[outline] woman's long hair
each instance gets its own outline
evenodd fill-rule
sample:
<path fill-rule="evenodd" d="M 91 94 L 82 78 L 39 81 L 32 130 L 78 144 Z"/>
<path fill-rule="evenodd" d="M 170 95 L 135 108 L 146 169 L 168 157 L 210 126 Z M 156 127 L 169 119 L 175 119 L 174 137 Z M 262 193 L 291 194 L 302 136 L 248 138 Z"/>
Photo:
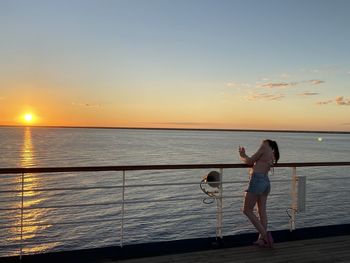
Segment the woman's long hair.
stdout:
<path fill-rule="evenodd" d="M 278 145 L 276 141 L 271 140 L 267 140 L 267 141 L 269 145 L 272 149 L 274 156 L 275 160 L 275 164 L 277 164 L 278 160 L 279 160 L 280 156 Z"/>

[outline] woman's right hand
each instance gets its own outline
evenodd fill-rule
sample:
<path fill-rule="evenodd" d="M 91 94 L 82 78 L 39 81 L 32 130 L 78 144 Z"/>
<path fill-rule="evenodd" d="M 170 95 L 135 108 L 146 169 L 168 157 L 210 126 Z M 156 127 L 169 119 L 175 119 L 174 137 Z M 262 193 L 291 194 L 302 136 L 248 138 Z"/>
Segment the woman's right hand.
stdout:
<path fill-rule="evenodd" d="M 243 157 L 246 155 L 245 152 L 245 148 L 240 146 L 239 145 L 239 150 L 238 148 L 239 154 L 242 158 Z"/>

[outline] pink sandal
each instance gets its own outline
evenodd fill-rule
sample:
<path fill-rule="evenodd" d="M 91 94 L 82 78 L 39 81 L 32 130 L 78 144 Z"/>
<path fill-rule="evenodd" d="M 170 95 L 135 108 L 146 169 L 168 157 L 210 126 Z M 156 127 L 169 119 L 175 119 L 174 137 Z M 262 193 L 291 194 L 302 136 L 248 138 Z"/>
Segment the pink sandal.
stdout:
<path fill-rule="evenodd" d="M 267 241 L 268 247 L 273 248 L 274 241 L 272 236 L 270 232 L 267 232 Z"/>
<path fill-rule="evenodd" d="M 266 234 L 266 238 L 259 237 L 259 239 L 257 241 L 253 242 L 253 244 L 258 246 L 262 248 L 273 248 L 274 241 L 272 236 L 271 232 L 267 232 Z"/>
<path fill-rule="evenodd" d="M 269 247 L 268 242 L 266 240 L 262 239 L 258 239 L 257 241 L 253 242 L 253 244 L 261 248 L 265 248 Z"/>

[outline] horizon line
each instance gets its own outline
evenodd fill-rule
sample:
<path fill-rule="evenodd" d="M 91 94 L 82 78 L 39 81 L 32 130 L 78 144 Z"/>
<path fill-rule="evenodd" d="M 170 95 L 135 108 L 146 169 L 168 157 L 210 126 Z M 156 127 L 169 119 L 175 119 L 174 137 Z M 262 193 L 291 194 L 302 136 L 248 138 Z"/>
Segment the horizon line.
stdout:
<path fill-rule="evenodd" d="M 276 129 L 241 129 L 219 128 L 179 128 L 171 127 L 167 128 L 161 127 L 130 127 L 124 126 L 126 127 L 110 126 L 77 126 L 55 125 L 0 125 L 0 127 L 5 127 L 24 128 L 28 127 L 35 128 L 57 128 L 62 129 L 66 128 L 81 129 L 121 129 L 128 130 L 126 129 L 135 130 L 162 130 L 197 131 L 211 131 L 234 132 L 266 132 L 279 133 L 277 132 L 284 133 L 312 133 L 335 134 L 350 134 L 350 131 L 332 131 L 310 130 L 298 130 Z"/>

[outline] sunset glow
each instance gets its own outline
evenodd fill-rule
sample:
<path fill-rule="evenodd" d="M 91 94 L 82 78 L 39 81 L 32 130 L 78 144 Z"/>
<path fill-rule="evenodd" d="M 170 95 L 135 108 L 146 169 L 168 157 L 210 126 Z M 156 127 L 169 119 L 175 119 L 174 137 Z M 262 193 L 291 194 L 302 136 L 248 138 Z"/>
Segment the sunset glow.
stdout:
<path fill-rule="evenodd" d="M 64 0 L 55 2 L 27 0 L 18 4 L 14 1 L 4 1 L 0 10 L 6 10 L 6 16 L 0 16 L 0 28 L 2 35 L 0 46 L 0 69 L 2 73 L 0 80 L 0 125 L 83 126 L 236 129 L 324 130 L 331 131 L 350 131 L 350 64 L 348 48 L 350 44 L 349 17 L 350 1 L 342 1 L 335 3 L 331 1 L 207 1 L 109 1 L 103 4 L 98 0 L 86 1 L 81 9 L 81 2 Z M 40 113 L 40 120 L 35 113 Z"/>

